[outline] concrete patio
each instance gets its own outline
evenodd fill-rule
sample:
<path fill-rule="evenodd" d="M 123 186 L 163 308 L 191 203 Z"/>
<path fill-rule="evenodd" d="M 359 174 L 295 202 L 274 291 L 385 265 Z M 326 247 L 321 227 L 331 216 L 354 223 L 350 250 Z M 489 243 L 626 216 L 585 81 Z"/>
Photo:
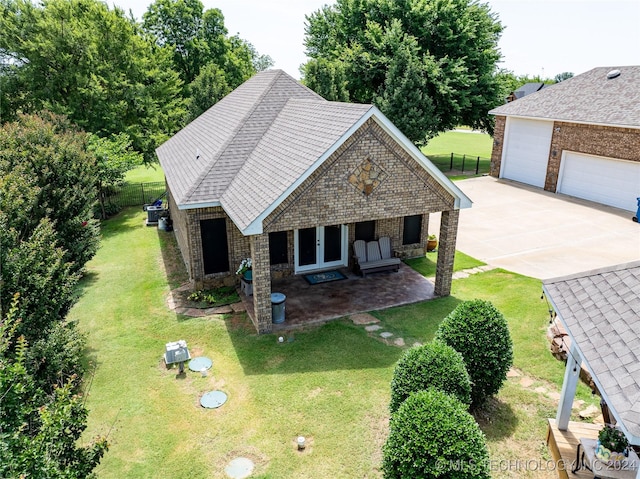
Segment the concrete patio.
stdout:
<path fill-rule="evenodd" d="M 364 278 L 344 269 L 340 269 L 347 279 L 311 285 L 300 275 L 272 281 L 272 292 L 279 292 L 286 295 L 285 323 L 274 325 L 274 331 L 296 328 L 313 324 L 317 324 L 348 315 L 414 303 L 434 298 L 434 283 L 403 263 L 398 272 L 382 272 L 368 275 Z M 242 294 L 241 297 L 248 314 L 253 317 L 253 297 Z"/>

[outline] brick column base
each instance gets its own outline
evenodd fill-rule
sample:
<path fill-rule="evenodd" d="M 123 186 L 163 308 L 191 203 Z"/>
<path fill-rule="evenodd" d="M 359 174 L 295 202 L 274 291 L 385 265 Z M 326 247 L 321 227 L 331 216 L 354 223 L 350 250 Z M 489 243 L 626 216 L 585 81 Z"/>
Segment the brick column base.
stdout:
<path fill-rule="evenodd" d="M 271 277 L 269 253 L 269 245 L 268 234 L 250 236 L 250 243 L 252 262 L 254 315 L 257 324 L 255 324 L 259 334 L 272 332 L 271 288 Z"/>
<path fill-rule="evenodd" d="M 459 210 L 453 210 L 449 211 L 443 211 L 441 215 L 440 234 L 437 260 L 435 284 L 435 294 L 439 296 L 446 296 L 450 295 L 452 282 L 453 268 L 457 238 L 457 234 L 459 215 Z"/>

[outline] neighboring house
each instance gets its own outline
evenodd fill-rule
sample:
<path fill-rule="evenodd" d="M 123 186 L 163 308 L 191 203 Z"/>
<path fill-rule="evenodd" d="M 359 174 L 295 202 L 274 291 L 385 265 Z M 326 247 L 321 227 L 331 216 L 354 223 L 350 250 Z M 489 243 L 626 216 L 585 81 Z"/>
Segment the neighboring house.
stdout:
<path fill-rule="evenodd" d="M 535 92 L 539 91 L 548 86 L 548 85 L 542 82 L 531 82 L 523 85 L 516 90 L 511 92 L 507 97 L 506 100 L 507 103 L 514 101 Z"/>
<path fill-rule="evenodd" d="M 258 332 L 271 331 L 271 279 L 309 271 L 352 266 L 352 244 L 355 239 L 371 240 L 388 235 L 397 254 L 424 254 L 429 213 L 442 212 L 435 293 L 444 296 L 450 293 L 459 209 L 472 206 L 470 200 L 451 182 L 374 106 L 326 101 L 280 70 L 269 70 L 257 74 L 228 95 L 158 148 L 157 154 L 166 177 L 169 207 L 178 244 L 194 288 L 210 285 L 236 283 L 235 271 L 243 258 L 252 257 L 254 315 Z"/>
<path fill-rule="evenodd" d="M 637 206 L 636 198 L 640 196 L 640 66 L 596 68 L 490 111 L 496 118 L 496 122 L 491 163 L 491 175 L 521 182 L 551 191 L 589 200 L 634 212 Z"/>

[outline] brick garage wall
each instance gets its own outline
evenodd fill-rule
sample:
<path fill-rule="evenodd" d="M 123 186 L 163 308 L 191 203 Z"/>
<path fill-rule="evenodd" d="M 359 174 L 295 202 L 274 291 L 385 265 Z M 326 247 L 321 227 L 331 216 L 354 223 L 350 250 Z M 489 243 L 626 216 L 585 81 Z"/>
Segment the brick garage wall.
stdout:
<path fill-rule="evenodd" d="M 560 165 L 563 151 L 568 151 L 640 162 L 640 129 L 621 128 L 593 125 L 589 125 L 561 122 L 554 122 L 554 126 L 544 190 L 555 192 L 557 187 Z"/>
<path fill-rule="evenodd" d="M 494 137 L 491 157 L 490 174 L 492 176 L 498 178 L 500 173 L 502 155 L 503 149 L 506 120 L 506 116 L 496 116 L 495 121 Z"/>
<path fill-rule="evenodd" d="M 265 232 L 297 229 L 321 225 L 342 224 L 353 224 L 360 221 L 377 220 L 377 236 L 391 236 L 394 247 L 400 246 L 402 241 L 401 218 L 408 215 L 414 215 L 453 209 L 455 199 L 400 147 L 374 120 L 370 119 L 317 170 L 264 220 Z M 373 167 L 385 177 L 367 196 L 349 180 L 362 166 L 367 159 L 371 160 Z"/>

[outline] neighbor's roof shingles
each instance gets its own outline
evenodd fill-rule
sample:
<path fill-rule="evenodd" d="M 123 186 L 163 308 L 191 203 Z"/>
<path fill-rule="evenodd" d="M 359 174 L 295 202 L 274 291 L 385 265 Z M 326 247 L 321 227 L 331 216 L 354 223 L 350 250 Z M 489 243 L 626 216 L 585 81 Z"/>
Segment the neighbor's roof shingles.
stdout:
<path fill-rule="evenodd" d="M 640 127 L 640 66 L 627 66 L 625 67 L 599 67 L 556 84 L 550 85 L 536 92 L 512 102 L 493 109 L 489 113 L 495 115 L 533 118 L 624 127 Z M 616 78 L 608 79 L 606 74 L 617 69 L 622 73 Z"/>
<path fill-rule="evenodd" d="M 640 261 L 545 281 L 544 287 L 566 329 L 580 351 L 596 383 L 608 400 L 609 406 L 616 411 L 630 433 L 640 439 Z"/>

